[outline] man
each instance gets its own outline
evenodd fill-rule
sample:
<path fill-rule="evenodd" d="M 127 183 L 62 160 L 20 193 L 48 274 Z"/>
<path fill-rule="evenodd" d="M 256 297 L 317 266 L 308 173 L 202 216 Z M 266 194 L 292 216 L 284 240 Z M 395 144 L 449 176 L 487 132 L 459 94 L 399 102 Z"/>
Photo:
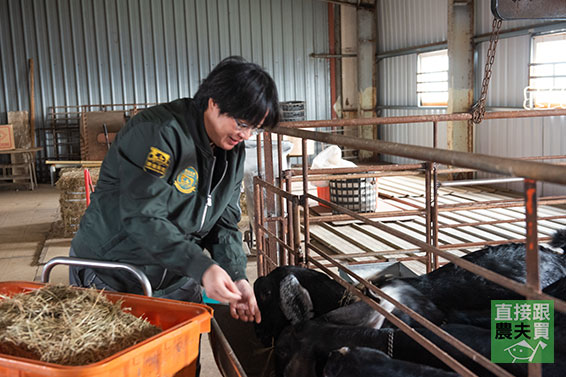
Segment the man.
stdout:
<path fill-rule="evenodd" d="M 262 129 L 271 129 L 279 120 L 278 96 L 274 81 L 262 68 L 239 57 L 231 57 L 220 62 L 202 83 L 193 99 L 185 98 L 147 109 L 131 119 L 118 134 L 103 162 L 93 199 L 81 221 L 79 229 L 72 242 L 70 256 L 127 263 L 137 266 L 147 275 L 156 296 L 188 301 L 201 301 L 201 284 L 209 298 L 229 303 L 231 315 L 244 321 L 262 321 L 253 291 L 245 275 L 246 256 L 242 248 L 241 234 L 237 226 L 241 214 L 239 202 L 245 155 L 244 141 Z M 142 294 L 141 286 L 130 272 L 79 267 L 71 267 L 70 272 L 71 284 Z M 210 252 L 211 258 L 204 253 L 204 248 Z"/>

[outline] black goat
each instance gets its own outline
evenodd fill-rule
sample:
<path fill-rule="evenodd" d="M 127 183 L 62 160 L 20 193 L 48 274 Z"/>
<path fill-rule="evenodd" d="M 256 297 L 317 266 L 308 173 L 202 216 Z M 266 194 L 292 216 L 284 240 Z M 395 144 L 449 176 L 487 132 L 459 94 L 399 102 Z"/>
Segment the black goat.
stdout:
<path fill-rule="evenodd" d="M 431 367 L 447 369 L 445 365 L 400 330 L 394 329 L 374 329 L 366 327 L 342 326 L 311 320 L 292 326 L 287 327 L 280 335 L 275 344 L 275 361 L 276 371 L 280 377 L 290 377 L 294 376 L 313 377 L 322 376 L 332 351 L 343 347 L 366 347 L 386 352 L 393 358 Z M 489 330 L 479 329 L 482 333 L 478 333 L 474 327 L 462 325 L 451 326 L 445 327 L 448 332 L 454 333 L 458 337 L 463 337 L 474 343 L 473 348 L 481 348 L 489 353 Z M 429 338 L 432 334 L 423 328 L 418 330 Z M 487 346 L 485 345 L 483 340 L 487 341 Z"/>
<path fill-rule="evenodd" d="M 342 357 L 334 354 L 334 359 L 328 356 L 331 351 L 344 347 L 366 347 L 388 353 L 393 358 L 389 363 L 381 357 L 376 363 L 382 365 L 388 376 L 395 376 L 388 368 L 401 368 L 404 364 L 396 364 L 393 360 L 401 360 L 412 362 L 417 371 L 424 365 L 435 368 L 447 369 L 445 364 L 399 329 L 379 329 L 331 324 L 319 321 L 307 321 L 285 329 L 277 340 L 275 349 L 276 359 L 276 369 L 280 376 L 287 377 L 297 375 L 308 376 L 364 377 L 375 375 L 368 363 L 351 364 L 352 358 L 361 361 L 362 357 L 355 353 L 343 358 L 346 366 L 338 366 Z M 489 359 L 491 350 L 491 338 L 490 329 L 461 324 L 443 324 L 441 328 L 484 356 Z M 555 364 L 543 364 L 543 376 L 561 377 L 566 367 L 566 314 L 555 311 L 555 330 L 554 334 Z M 419 328 L 415 330 L 440 347 L 465 366 L 480 376 L 493 376 L 490 372 L 444 341 L 428 329 Z M 543 292 L 559 299 L 566 300 L 566 276 L 545 288 Z M 526 364 L 499 364 L 515 376 L 527 376 L 528 372 Z M 430 369 L 430 375 L 440 375 L 437 369 Z M 491 321 L 488 313 L 484 321 Z M 406 373 L 414 370 L 409 368 Z"/>
<path fill-rule="evenodd" d="M 264 277 L 258 278 L 254 284 L 254 291 L 262 317 L 262 322 L 256 325 L 256 333 L 258 337 L 266 346 L 272 344 L 273 338 L 277 337 L 282 330 L 289 325 L 298 323 L 321 315 L 331 311 L 341 306 L 345 291 L 344 287 L 324 274 L 313 270 L 294 266 L 283 266 L 277 268 Z"/>
<path fill-rule="evenodd" d="M 285 326 L 318 317 L 324 314 L 327 321 L 339 324 L 371 326 L 377 328 L 390 325 L 380 314 L 361 301 L 344 308 L 349 302 L 343 299 L 345 289 L 324 274 L 298 267 L 286 266 L 277 268 L 268 275 L 257 280 L 254 289 L 263 320 L 257 327 L 258 336 L 267 344 L 280 333 Z M 489 322 L 484 320 L 489 317 L 490 299 L 523 299 L 520 295 L 452 264 L 448 264 L 430 273 L 416 278 L 378 279 L 374 283 L 397 300 L 403 303 L 435 323 L 447 322 L 454 323 L 465 323 L 480 326 L 489 326 Z M 466 260 L 520 282 L 526 282 L 525 245 L 513 243 L 487 247 L 464 256 Z M 566 256 L 540 246 L 540 280 L 543 289 L 562 277 L 566 276 Z M 551 243 L 552 247 L 566 249 L 566 228 L 555 233 Z M 395 309 L 394 313 L 410 324 L 416 326 L 408 316 Z M 382 306 L 390 311 L 395 308 L 385 300 L 381 300 Z"/>
<path fill-rule="evenodd" d="M 323 371 L 323 377 L 364 377 L 373 376 L 377 377 L 381 376 L 388 377 L 457 377 L 458 374 L 424 365 L 409 362 L 390 358 L 384 353 L 375 349 L 363 347 L 343 347 L 339 349 L 331 352 L 325 365 Z"/>
<path fill-rule="evenodd" d="M 375 280 L 370 279 L 373 284 L 381 288 L 384 293 L 394 298 L 399 302 L 405 305 L 434 323 L 439 324 L 445 320 L 445 314 L 430 300 L 426 296 L 411 285 L 400 279 L 395 279 L 388 276 Z M 366 326 L 378 329 L 382 327 L 390 327 L 390 323 L 384 319 L 386 318 L 361 300 L 336 309 L 323 315 L 320 320 L 336 324 L 341 324 L 357 326 Z M 391 303 L 377 296 L 372 292 L 368 290 L 366 294 L 378 301 L 383 309 L 394 314 L 406 323 L 412 326 L 419 326 L 418 322 L 414 321 L 409 315 L 398 309 Z"/>
<path fill-rule="evenodd" d="M 566 358 L 566 313 L 563 313 L 555 309 L 554 316 L 554 338 L 555 354 L 561 354 L 563 358 Z M 544 289 L 543 292 L 547 294 L 562 300 L 562 301 L 566 301 L 566 277 L 555 282 Z"/>
<path fill-rule="evenodd" d="M 386 293 L 436 324 L 443 323 L 461 323 L 490 328 L 490 300 L 519 300 L 525 297 L 451 263 L 428 274 L 413 278 L 406 278 L 374 280 L 373 283 Z M 526 282 L 525 245 L 516 243 L 490 246 L 464 256 L 464 259 L 522 283 Z M 380 328 L 382 323 L 386 328 L 390 326 L 383 316 L 361 302 L 352 307 L 341 307 L 323 316 L 327 321 L 339 324 L 349 324 L 364 325 Z M 539 249 L 540 263 L 540 282 L 543 289 L 566 275 L 566 254 L 560 254 L 540 245 Z M 388 301 L 377 298 L 383 308 L 393 313 L 412 326 L 420 326 L 400 310 L 396 309 Z M 566 250 L 566 228 L 554 234 L 551 246 Z"/>
<path fill-rule="evenodd" d="M 452 310 L 476 310 L 489 307 L 490 301 L 496 299 L 522 299 L 522 297 L 501 286 L 450 263 L 428 274 L 413 278 L 403 279 L 423 293 L 444 312 Z M 522 283 L 526 282 L 526 265 L 525 261 L 526 251 L 524 244 L 512 243 L 486 247 L 461 258 Z M 566 254 L 560 254 L 543 246 L 539 246 L 540 266 L 540 279 L 541 287 L 544 288 L 561 278 L 566 276 Z M 562 248 L 566 253 L 566 229 L 556 232 L 550 245 L 556 248 Z"/>
<path fill-rule="evenodd" d="M 340 326 L 312 320 L 294 326 L 290 326 L 281 333 L 275 344 L 276 368 L 278 376 L 285 377 L 297 376 L 312 377 L 322 376 L 329 359 L 330 353 L 342 347 L 365 347 L 375 349 L 388 354 L 391 358 L 429 367 L 448 370 L 445 364 L 399 329 L 374 329 L 366 327 Z M 445 324 L 441 328 L 487 358 L 490 359 L 491 345 L 490 330 L 462 324 Z M 421 328 L 415 330 L 440 347 L 466 367 L 479 376 L 492 376 L 492 373 L 444 341 L 427 329 Z M 563 376 L 566 360 L 563 354 L 556 352 L 554 364 L 543 364 L 543 375 L 553 377 Z M 527 364 L 500 364 L 500 366 L 516 376 L 520 377 L 528 375 Z M 352 376 L 363 377 L 376 374 L 353 374 Z"/>

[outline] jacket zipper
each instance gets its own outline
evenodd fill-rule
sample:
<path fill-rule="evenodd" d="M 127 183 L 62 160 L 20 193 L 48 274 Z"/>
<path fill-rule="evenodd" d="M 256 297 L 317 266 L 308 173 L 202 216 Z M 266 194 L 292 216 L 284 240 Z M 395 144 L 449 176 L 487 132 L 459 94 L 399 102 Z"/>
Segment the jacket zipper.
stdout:
<path fill-rule="evenodd" d="M 199 229 L 196 233 L 200 233 L 204 225 L 208 208 L 212 206 L 212 193 L 218 186 L 222 181 L 224 177 L 227 170 L 227 165 L 226 161 L 225 161 L 223 174 L 218 182 L 212 190 L 211 189 L 214 172 L 215 163 L 216 161 L 216 157 L 213 157 L 212 167 L 210 177 L 208 184 L 207 197 L 207 201 L 203 213 Z"/>

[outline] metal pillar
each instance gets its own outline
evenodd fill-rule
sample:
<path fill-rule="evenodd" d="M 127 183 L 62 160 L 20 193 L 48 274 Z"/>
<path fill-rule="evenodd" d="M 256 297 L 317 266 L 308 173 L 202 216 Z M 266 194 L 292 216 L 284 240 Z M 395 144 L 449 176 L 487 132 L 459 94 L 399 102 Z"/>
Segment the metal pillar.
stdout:
<path fill-rule="evenodd" d="M 447 113 L 467 112 L 473 104 L 473 41 L 474 0 L 465 1 L 449 0 L 448 5 L 448 52 L 449 60 L 448 89 L 449 93 Z M 473 152 L 473 138 L 468 128 L 472 126 L 467 121 L 453 121 L 447 123 L 448 149 L 466 152 Z"/>
<path fill-rule="evenodd" d="M 358 56 L 357 62 L 358 82 L 358 118 L 372 118 L 376 116 L 375 110 L 376 106 L 376 63 L 375 59 L 376 49 L 376 42 L 375 38 L 376 34 L 376 16 L 374 10 L 359 8 L 357 11 L 357 32 L 358 38 L 357 42 Z M 359 126 L 359 137 L 367 139 L 375 139 L 377 136 L 375 127 L 371 126 Z M 374 156 L 374 152 L 359 150 L 359 156 L 360 160 L 371 160 Z"/>

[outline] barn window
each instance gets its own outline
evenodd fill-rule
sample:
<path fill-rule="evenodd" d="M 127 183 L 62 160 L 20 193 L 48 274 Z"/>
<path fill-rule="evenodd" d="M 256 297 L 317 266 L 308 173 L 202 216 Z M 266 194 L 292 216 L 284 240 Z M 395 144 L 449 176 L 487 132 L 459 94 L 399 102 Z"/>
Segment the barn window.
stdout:
<path fill-rule="evenodd" d="M 418 104 L 422 107 L 430 107 L 447 106 L 448 98 L 448 54 L 447 50 L 433 51 L 435 52 L 422 53 L 418 55 L 417 86 Z"/>
<path fill-rule="evenodd" d="M 535 108 L 566 108 L 566 33 L 557 33 L 545 35 L 535 36 L 532 38 L 531 61 L 529 68 L 529 85 L 525 92 L 525 107 L 530 109 Z"/>

